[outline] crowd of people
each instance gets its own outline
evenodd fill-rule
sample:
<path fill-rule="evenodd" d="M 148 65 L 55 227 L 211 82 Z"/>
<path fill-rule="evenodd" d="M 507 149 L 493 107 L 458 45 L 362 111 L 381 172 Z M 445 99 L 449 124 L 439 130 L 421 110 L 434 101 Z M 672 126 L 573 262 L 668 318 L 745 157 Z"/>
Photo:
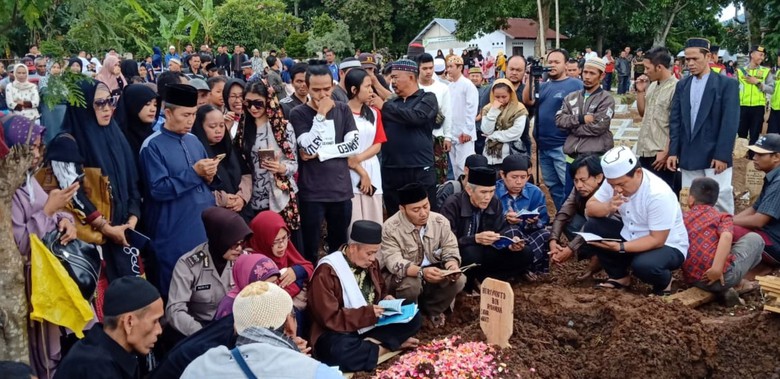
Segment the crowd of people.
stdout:
<path fill-rule="evenodd" d="M 30 147 L 33 158 L 26 179 L 12 198 L 13 235 L 23 258 L 28 296 L 31 291 L 31 237 L 55 233 L 64 245 L 76 239 L 100 246 L 103 261 L 95 292 L 84 296 L 96 313 L 83 340 L 71 344 L 73 332 L 46 322 L 29 322 L 31 372 L 41 378 L 159 378 L 240 375 L 263 377 L 280 371 L 296 377 L 332 378 L 346 372 L 374 370 L 384 353 L 416 348 L 420 329 L 446 327 L 457 294 L 476 295 L 487 276 L 515 283 L 535 280 L 574 258 L 590 262 L 580 281 L 604 271 L 609 279 L 595 282 L 597 290 L 622 290 L 636 280 L 651 285 L 653 296 L 671 295 L 674 270 L 681 270 L 686 283 L 713 292 L 727 304 L 738 302 L 740 294 L 755 288 L 752 275 L 780 262 L 780 137 L 777 133 L 780 98 L 762 46 L 752 48 L 749 65 L 732 78 L 719 65 L 708 40 L 693 37 L 685 43 L 685 64 L 690 75 L 679 80 L 669 51 L 662 47 L 601 58 L 588 48 L 579 60 L 561 48 L 549 51 L 541 71 L 522 56 L 482 56 L 481 51 L 429 55 L 421 44 L 411 43 L 405 57 L 385 64 L 378 54 L 363 53 L 337 61 L 334 52 L 324 48 L 322 60 L 294 61 L 282 51 L 245 55 L 243 46 L 220 46 L 214 55 L 208 46 L 163 55 L 159 48 L 142 62 L 121 58 L 112 49 L 101 63 L 83 52 L 64 63 L 38 56 L 37 47 L 4 78 L 6 111 L 0 122 L 0 158 L 17 145 Z M 767 178 L 757 202 L 735 215 L 731 170 L 736 136 L 750 139 L 750 157 Z M 616 100 L 609 92 L 614 71 L 624 94 L 633 80 L 642 127 L 635 149 L 615 145 L 610 127 Z M 57 84 L 60 69 L 84 76 L 76 83 L 85 103 L 46 104 L 47 91 L 68 91 Z M 419 310 L 400 322 L 386 324 L 389 302 L 397 298 Z M 771 106 L 770 129 L 761 135 L 765 106 Z M 689 194 L 685 213 L 678 197 L 684 187 Z"/>

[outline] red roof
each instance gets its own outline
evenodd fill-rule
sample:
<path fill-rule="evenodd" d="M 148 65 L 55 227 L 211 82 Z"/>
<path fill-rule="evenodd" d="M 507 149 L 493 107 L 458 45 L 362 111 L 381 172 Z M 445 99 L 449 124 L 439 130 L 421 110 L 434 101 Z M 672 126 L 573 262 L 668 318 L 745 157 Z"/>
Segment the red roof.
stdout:
<path fill-rule="evenodd" d="M 539 26 L 537 22 L 531 19 L 523 18 L 509 18 L 507 21 L 508 27 L 502 31 L 517 39 L 536 39 L 539 32 Z M 546 33 L 546 39 L 555 39 L 556 35 L 555 30 L 548 27 Z M 560 39 L 569 39 L 565 35 L 561 34 Z"/>

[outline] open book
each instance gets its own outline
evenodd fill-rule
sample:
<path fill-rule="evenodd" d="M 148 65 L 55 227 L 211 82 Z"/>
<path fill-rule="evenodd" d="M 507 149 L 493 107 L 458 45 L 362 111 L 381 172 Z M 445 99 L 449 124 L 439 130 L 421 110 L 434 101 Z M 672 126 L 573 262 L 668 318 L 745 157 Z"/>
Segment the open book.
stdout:
<path fill-rule="evenodd" d="M 443 276 L 447 276 L 460 273 L 463 273 L 470 269 L 475 267 L 479 265 L 478 263 L 474 263 L 464 266 L 459 267 L 461 268 L 450 270 L 443 269 L 442 268 L 441 273 Z"/>
<path fill-rule="evenodd" d="M 518 217 L 524 220 L 536 217 L 540 215 L 539 209 L 543 206 L 538 207 L 538 208 L 531 210 L 522 209 L 522 210 L 516 212 Z"/>
<path fill-rule="evenodd" d="M 575 232 L 575 234 L 580 235 L 587 242 L 611 241 L 615 242 L 619 242 L 623 241 L 621 239 L 605 238 L 598 235 L 592 233 L 582 232 Z"/>
<path fill-rule="evenodd" d="M 504 249 L 515 243 L 515 241 L 514 240 L 510 238 L 505 236 L 501 236 L 498 240 L 493 243 L 492 246 L 497 249 Z"/>
<path fill-rule="evenodd" d="M 410 304 L 401 306 L 400 311 L 402 313 L 389 316 L 382 316 L 377 323 L 376 326 L 381 326 L 385 325 L 403 323 L 407 323 L 412 320 L 419 310 L 417 304 Z M 382 306 L 381 300 L 378 305 Z"/>
<path fill-rule="evenodd" d="M 405 299 L 394 299 L 390 300 L 381 300 L 377 305 L 384 309 L 382 316 L 384 317 L 393 315 L 402 314 L 402 304 Z"/>

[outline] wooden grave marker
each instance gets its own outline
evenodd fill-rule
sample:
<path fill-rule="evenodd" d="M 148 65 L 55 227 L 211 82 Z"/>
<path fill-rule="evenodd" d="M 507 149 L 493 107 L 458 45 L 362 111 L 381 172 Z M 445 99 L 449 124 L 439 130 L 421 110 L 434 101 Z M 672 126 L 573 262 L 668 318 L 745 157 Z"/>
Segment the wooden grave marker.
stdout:
<path fill-rule="evenodd" d="M 480 304 L 480 325 L 487 338 L 487 343 L 496 345 L 502 348 L 510 347 L 509 340 L 513 332 L 514 312 L 514 294 L 511 286 L 509 283 L 490 278 L 487 278 L 482 282 Z"/>
<path fill-rule="evenodd" d="M 752 204 L 757 199 L 760 194 L 762 188 L 765 175 L 763 172 L 755 168 L 754 162 L 750 161 L 746 163 L 745 172 L 745 186 L 750 192 L 750 203 Z"/>
<path fill-rule="evenodd" d="M 680 206 L 682 211 L 683 212 L 687 212 L 689 209 L 688 203 L 688 199 L 690 191 L 690 187 L 683 187 L 680 192 L 679 197 Z"/>

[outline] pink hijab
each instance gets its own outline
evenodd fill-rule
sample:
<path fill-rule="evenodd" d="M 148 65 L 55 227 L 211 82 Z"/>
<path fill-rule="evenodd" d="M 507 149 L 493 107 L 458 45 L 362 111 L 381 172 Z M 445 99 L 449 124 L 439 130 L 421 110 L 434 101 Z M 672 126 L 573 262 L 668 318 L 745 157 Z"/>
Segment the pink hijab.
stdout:
<path fill-rule="evenodd" d="M 120 78 L 126 86 L 128 83 L 122 74 L 116 75 L 113 74 L 113 68 L 119 65 L 119 57 L 112 55 L 107 55 L 99 72 L 96 76 L 95 79 L 106 84 L 112 94 L 119 89 L 119 85 L 117 79 Z"/>
<path fill-rule="evenodd" d="M 220 319 L 232 313 L 232 308 L 234 300 L 242 289 L 252 283 L 260 281 L 264 281 L 273 276 L 280 276 L 279 270 L 274 262 L 266 256 L 261 254 L 249 254 L 247 255 L 241 255 L 234 263 L 232 271 L 232 277 L 235 285 L 220 302 L 215 315 L 215 319 Z"/>

